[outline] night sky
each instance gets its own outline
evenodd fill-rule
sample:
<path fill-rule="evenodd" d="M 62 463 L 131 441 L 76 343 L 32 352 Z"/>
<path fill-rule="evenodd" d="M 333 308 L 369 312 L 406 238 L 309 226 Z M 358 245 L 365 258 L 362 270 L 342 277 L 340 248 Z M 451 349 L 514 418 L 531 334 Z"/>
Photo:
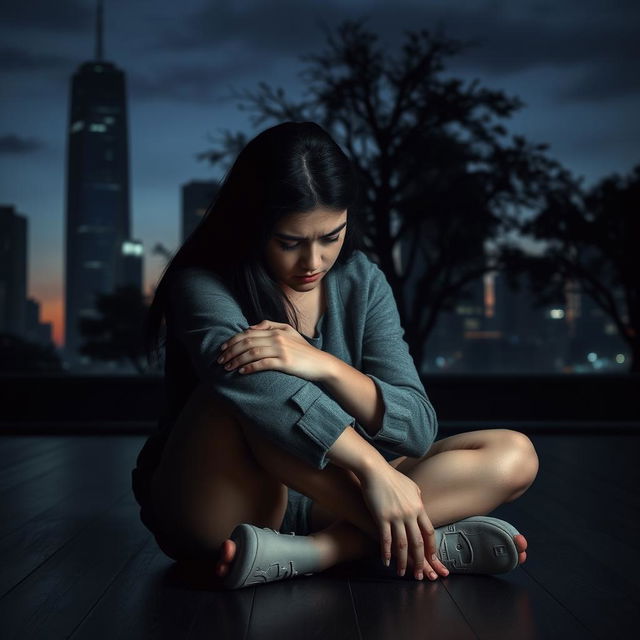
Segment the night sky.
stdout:
<path fill-rule="evenodd" d="M 150 253 L 156 241 L 175 251 L 179 238 L 180 186 L 191 179 L 218 179 L 219 173 L 195 156 L 213 146 L 209 139 L 227 129 L 254 134 L 271 123 L 254 130 L 246 113 L 237 110 L 237 100 L 228 99 L 231 89 L 256 89 L 260 80 L 282 87 L 291 98 L 300 97 L 303 88 L 297 74 L 305 66 L 299 56 L 326 48 L 322 24 L 334 28 L 345 19 L 366 18 L 365 27 L 377 34 L 390 52 L 398 52 L 406 29 L 443 29 L 448 37 L 477 44 L 447 61 L 442 77 L 452 76 L 521 98 L 526 106 L 504 123 L 511 133 L 524 135 L 530 142 L 551 144 L 548 154 L 584 180 L 585 187 L 612 173 L 627 174 L 640 160 L 640 84 L 638 80 L 640 2 L 628 0 L 518 0 L 429 2 L 424 0 L 313 2 L 307 1 L 105 0 L 104 29 L 104 58 L 126 71 L 128 94 L 132 235 L 145 244 L 145 292 L 149 293 L 165 262 Z M 61 343 L 63 324 L 63 268 L 66 134 L 70 77 L 81 63 L 94 58 L 96 0 L 0 0 L 0 54 L 2 95 L 0 131 L 0 203 L 11 205 L 28 218 L 28 293 L 42 304 L 42 320 L 53 322 L 56 341 Z"/>

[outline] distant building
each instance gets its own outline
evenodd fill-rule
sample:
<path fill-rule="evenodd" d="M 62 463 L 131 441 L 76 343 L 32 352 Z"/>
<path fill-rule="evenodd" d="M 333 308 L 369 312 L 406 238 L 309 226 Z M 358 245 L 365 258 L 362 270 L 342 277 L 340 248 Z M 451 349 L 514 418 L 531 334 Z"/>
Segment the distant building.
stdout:
<path fill-rule="evenodd" d="M 96 299 L 99 294 L 112 293 L 120 286 L 131 283 L 141 287 L 141 263 L 140 243 L 130 239 L 129 159 L 125 74 L 113 64 L 102 59 L 102 9 L 99 3 L 95 59 L 82 64 L 73 75 L 71 88 L 67 145 L 67 168 L 65 292 L 65 355 L 71 364 L 87 361 L 77 352 L 82 340 L 78 326 L 82 318 L 96 316 Z"/>
<path fill-rule="evenodd" d="M 121 280 L 122 284 L 128 286 L 133 286 L 142 292 L 143 286 L 143 258 L 144 254 L 142 241 L 130 239 L 123 242 L 121 249 L 121 265 L 122 269 Z"/>
<path fill-rule="evenodd" d="M 25 337 L 28 341 L 47 346 L 52 344 L 52 323 L 42 323 L 40 320 L 40 305 L 35 299 L 29 298 L 26 302 L 26 316 Z"/>
<path fill-rule="evenodd" d="M 194 181 L 182 185 L 182 211 L 181 242 L 184 242 L 197 226 L 205 213 L 208 207 L 212 202 L 218 191 L 219 185 L 217 182 L 205 181 Z"/>
<path fill-rule="evenodd" d="M 0 209 L 0 333 L 7 333 L 25 338 L 26 314 L 27 274 L 27 218 L 15 212 L 14 206 L 2 205 Z"/>

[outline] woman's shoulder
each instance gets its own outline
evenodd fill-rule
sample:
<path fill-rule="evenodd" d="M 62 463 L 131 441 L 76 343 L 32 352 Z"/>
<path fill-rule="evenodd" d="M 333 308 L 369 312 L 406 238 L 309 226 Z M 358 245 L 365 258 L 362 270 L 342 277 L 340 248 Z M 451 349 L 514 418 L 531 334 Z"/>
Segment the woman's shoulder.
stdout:
<path fill-rule="evenodd" d="M 182 266 L 172 270 L 168 275 L 168 283 L 170 291 L 174 293 L 181 292 L 218 292 L 222 294 L 230 294 L 229 290 L 220 275 L 207 268 L 195 266 Z"/>
<path fill-rule="evenodd" d="M 352 279 L 361 288 L 372 280 L 378 277 L 382 272 L 377 263 L 366 253 L 359 249 L 355 249 L 347 259 L 341 266 L 341 275 L 345 278 Z"/>
<path fill-rule="evenodd" d="M 383 284 L 380 280 L 385 278 L 384 274 L 378 265 L 364 251 L 356 249 L 338 268 L 334 277 L 345 305 L 367 305 L 375 297 Z"/>

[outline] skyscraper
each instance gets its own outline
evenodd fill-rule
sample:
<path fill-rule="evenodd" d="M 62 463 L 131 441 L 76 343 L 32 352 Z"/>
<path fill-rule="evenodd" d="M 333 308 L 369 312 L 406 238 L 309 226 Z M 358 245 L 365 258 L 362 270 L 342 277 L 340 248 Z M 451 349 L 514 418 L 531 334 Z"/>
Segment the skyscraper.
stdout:
<path fill-rule="evenodd" d="M 77 325 L 82 318 L 96 316 L 96 295 L 106 293 L 111 293 L 119 286 L 139 283 L 127 281 L 131 269 L 126 267 L 130 235 L 130 214 L 128 136 L 125 77 L 123 71 L 103 59 L 102 42 L 102 2 L 98 0 L 96 26 L 96 47 L 94 60 L 83 63 L 73 75 L 71 86 L 67 154 L 65 301 L 65 353 L 71 364 L 81 360 L 78 350 L 82 339 Z"/>
<path fill-rule="evenodd" d="M 25 336 L 26 316 L 27 272 L 27 217 L 16 213 L 14 205 L 0 205 L 0 333 L 6 333 L 21 337 Z"/>
<path fill-rule="evenodd" d="M 181 241 L 183 243 L 198 225 L 207 209 L 217 193 L 219 186 L 217 182 L 211 181 L 192 180 L 188 183 L 182 185 L 182 218 Z"/>

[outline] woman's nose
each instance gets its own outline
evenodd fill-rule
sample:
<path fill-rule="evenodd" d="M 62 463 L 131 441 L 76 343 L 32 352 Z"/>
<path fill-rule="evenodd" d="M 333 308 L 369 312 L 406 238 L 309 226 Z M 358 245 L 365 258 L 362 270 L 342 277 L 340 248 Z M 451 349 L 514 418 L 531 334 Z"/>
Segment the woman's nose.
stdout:
<path fill-rule="evenodd" d="M 322 263 L 321 248 L 310 247 L 305 253 L 303 257 L 303 270 L 310 273 L 314 273 L 319 270 Z"/>

